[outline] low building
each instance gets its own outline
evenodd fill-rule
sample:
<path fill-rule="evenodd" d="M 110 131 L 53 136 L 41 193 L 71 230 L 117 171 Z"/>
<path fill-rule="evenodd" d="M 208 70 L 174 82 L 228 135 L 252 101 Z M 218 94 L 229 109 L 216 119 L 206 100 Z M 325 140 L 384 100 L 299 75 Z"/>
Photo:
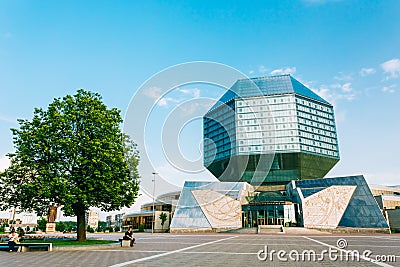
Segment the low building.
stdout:
<path fill-rule="evenodd" d="M 114 229 L 119 228 L 117 229 L 122 229 L 122 220 L 125 213 L 119 213 L 117 214 L 113 214 L 106 216 L 106 226 Z"/>
<path fill-rule="evenodd" d="M 390 227 L 393 232 L 400 232 L 400 186 L 387 186 L 371 185 L 370 187 L 380 208 L 382 211 Z"/>
<path fill-rule="evenodd" d="M 141 210 L 137 212 L 127 214 L 122 217 L 122 227 L 125 231 L 129 226 L 136 230 L 142 228 L 146 231 L 163 232 L 169 229 L 170 223 L 175 211 L 175 208 L 179 198 L 181 191 L 172 192 L 158 196 L 153 203 L 153 202 L 146 203 L 141 206 Z M 165 219 L 164 224 L 161 218 L 161 214 L 165 214 Z"/>
<path fill-rule="evenodd" d="M 297 226 L 336 232 L 372 232 L 389 233 L 388 223 L 363 176 L 358 176 L 327 178 L 304 180 L 294 180 L 287 184 L 284 190 L 262 191 L 254 190 L 252 186 L 244 182 L 185 182 L 170 228 L 171 232 L 214 232 L 265 225 Z"/>

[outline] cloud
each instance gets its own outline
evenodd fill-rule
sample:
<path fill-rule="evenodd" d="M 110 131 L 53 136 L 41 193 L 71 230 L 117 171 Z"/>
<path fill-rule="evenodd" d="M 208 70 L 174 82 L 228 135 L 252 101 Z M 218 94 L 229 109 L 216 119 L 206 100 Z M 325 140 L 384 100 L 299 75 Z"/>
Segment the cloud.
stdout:
<path fill-rule="evenodd" d="M 195 98 L 200 98 L 200 94 L 201 92 L 198 88 L 195 88 L 191 89 L 180 89 L 179 91 L 184 94 L 188 95 L 192 95 L 194 99 Z"/>
<path fill-rule="evenodd" d="M 387 185 L 399 185 L 400 173 L 399 171 L 387 171 L 389 172 L 372 173 L 368 173 L 364 174 L 364 176 L 369 184 L 373 184 L 382 185 L 382 184 Z"/>
<path fill-rule="evenodd" d="M 6 116 L 0 114 L 0 121 L 1 121 L 13 124 L 17 124 L 17 119 L 15 118 L 13 118 Z"/>
<path fill-rule="evenodd" d="M 161 97 L 162 93 L 162 89 L 157 87 L 153 87 L 151 88 L 150 88 L 144 91 L 144 94 L 149 97 L 153 99 L 157 99 Z"/>
<path fill-rule="evenodd" d="M 354 100 L 356 96 L 356 92 L 354 90 L 351 86 L 351 83 L 337 84 L 326 85 L 323 85 L 318 88 L 316 88 L 308 87 L 324 99 L 331 103 L 331 104 L 336 105 L 338 101 L 343 100 L 350 101 Z"/>
<path fill-rule="evenodd" d="M 348 83 L 340 84 L 334 84 L 330 86 L 331 88 L 340 89 L 342 92 L 347 93 L 351 92 L 354 90 L 351 87 L 351 83 L 347 82 Z"/>
<path fill-rule="evenodd" d="M 376 73 L 376 70 L 373 68 L 362 68 L 359 72 L 360 75 L 364 77 L 365 76 L 370 75 Z"/>
<path fill-rule="evenodd" d="M 287 68 L 276 69 L 270 72 L 271 75 L 276 75 L 291 74 L 295 74 L 296 72 L 296 67 L 285 67 Z"/>
<path fill-rule="evenodd" d="M 250 70 L 249 72 L 250 76 L 252 74 L 254 74 L 254 70 Z"/>
<path fill-rule="evenodd" d="M 4 156 L 0 158 L 0 172 L 3 171 L 9 167 L 11 163 L 9 158 L 6 156 Z"/>
<path fill-rule="evenodd" d="M 351 74 L 346 74 L 342 72 L 339 72 L 339 75 L 338 75 L 333 78 L 339 81 L 348 81 L 353 80 L 353 75 Z"/>
<path fill-rule="evenodd" d="M 266 66 L 261 65 L 260 67 L 259 65 L 259 71 L 260 73 L 264 73 L 268 71 L 265 67 Z"/>
<path fill-rule="evenodd" d="M 152 99 L 157 100 L 157 105 L 163 107 L 167 107 L 172 103 L 179 103 L 183 101 L 189 97 L 195 99 L 200 98 L 201 94 L 201 92 L 198 88 L 184 89 L 177 89 L 167 93 L 169 95 L 174 95 L 174 96 L 174 97 L 169 96 L 167 97 L 163 97 L 163 90 L 157 87 L 153 87 L 146 90 L 144 92 L 145 95 Z M 178 96 L 175 96 L 176 95 L 178 92 Z"/>
<path fill-rule="evenodd" d="M 391 75 L 387 77 L 387 79 L 392 78 L 398 78 L 400 75 L 400 59 L 392 59 L 385 62 L 380 65 L 384 72 L 389 74 Z"/>
<path fill-rule="evenodd" d="M 382 92 L 387 93 L 395 93 L 395 89 L 393 89 L 397 86 L 395 85 L 392 85 L 388 86 L 384 86 L 381 90 Z"/>

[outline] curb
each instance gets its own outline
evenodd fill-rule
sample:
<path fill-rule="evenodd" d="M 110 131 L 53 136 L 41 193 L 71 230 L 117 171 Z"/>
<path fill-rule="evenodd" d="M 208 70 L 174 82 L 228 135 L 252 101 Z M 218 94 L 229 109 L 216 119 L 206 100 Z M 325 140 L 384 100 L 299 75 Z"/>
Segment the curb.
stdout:
<path fill-rule="evenodd" d="M 56 251 L 73 251 L 90 250 L 107 249 L 111 249 L 116 248 L 121 246 L 121 244 L 119 243 L 110 243 L 112 244 L 93 245 L 72 246 L 53 246 L 53 252 Z"/>

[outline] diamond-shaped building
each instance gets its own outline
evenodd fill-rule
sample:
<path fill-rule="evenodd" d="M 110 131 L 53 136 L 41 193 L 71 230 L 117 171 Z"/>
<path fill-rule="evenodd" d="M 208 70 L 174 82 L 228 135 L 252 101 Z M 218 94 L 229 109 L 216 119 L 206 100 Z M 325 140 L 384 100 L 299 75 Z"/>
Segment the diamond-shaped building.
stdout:
<path fill-rule="evenodd" d="M 314 179 L 324 177 L 335 165 L 339 160 L 339 153 L 333 106 L 304 85 L 289 75 L 282 75 L 238 80 L 205 115 L 203 120 L 204 140 L 204 164 L 211 173 L 221 181 L 236 181 L 247 182 L 253 185 L 285 185 L 292 180 Z"/>

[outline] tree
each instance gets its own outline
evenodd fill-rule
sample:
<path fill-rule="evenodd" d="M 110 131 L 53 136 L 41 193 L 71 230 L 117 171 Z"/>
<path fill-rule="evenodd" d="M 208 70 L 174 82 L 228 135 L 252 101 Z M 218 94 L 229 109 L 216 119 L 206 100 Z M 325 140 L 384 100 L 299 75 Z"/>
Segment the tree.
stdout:
<path fill-rule="evenodd" d="M 159 217 L 161 221 L 162 231 L 163 229 L 164 223 L 166 222 L 167 218 L 167 214 L 163 212 L 162 212 Z"/>
<path fill-rule="evenodd" d="M 45 230 L 46 232 L 46 227 L 47 221 L 46 219 L 42 217 L 43 218 L 38 219 L 37 222 L 37 228 L 40 230 L 44 232 Z"/>
<path fill-rule="evenodd" d="M 119 129 L 122 121 L 119 109 L 107 109 L 99 94 L 90 92 L 80 89 L 74 96 L 68 95 L 63 98 L 57 98 L 48 106 L 47 110 L 36 108 L 32 120 L 18 120 L 20 129 L 13 129 L 15 153 L 8 154 L 11 160 L 11 166 L 0 176 L 0 193 L 2 200 L 0 208 L 14 206 L 19 207 L 23 210 L 33 210 L 40 215 L 46 215 L 49 205 L 61 206 L 66 216 L 77 216 L 77 240 L 86 241 L 85 220 L 85 213 L 92 207 L 98 207 L 104 211 L 113 211 L 129 206 L 134 202 L 138 194 L 138 154 L 135 144 Z"/>
<path fill-rule="evenodd" d="M 67 228 L 67 225 L 63 222 L 56 222 L 55 230 L 60 232 L 64 232 Z"/>
<path fill-rule="evenodd" d="M 107 223 L 104 221 L 99 221 L 98 224 L 98 232 L 105 232 L 105 231 L 107 227 Z"/>

